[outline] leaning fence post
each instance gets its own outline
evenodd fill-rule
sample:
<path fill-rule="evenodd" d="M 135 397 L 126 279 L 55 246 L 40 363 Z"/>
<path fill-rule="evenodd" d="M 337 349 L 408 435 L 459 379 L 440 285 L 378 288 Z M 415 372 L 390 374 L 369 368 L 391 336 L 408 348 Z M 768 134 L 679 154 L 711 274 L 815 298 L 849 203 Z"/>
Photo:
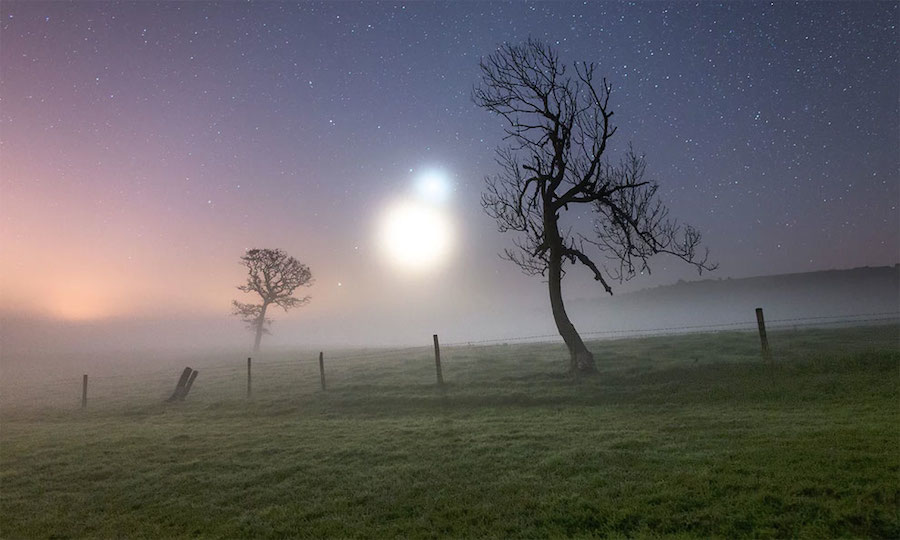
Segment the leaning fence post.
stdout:
<path fill-rule="evenodd" d="M 756 315 L 761 343 L 761 348 L 763 359 L 767 361 L 771 360 L 771 355 L 768 342 L 763 312 L 763 308 L 756 308 Z"/>
<path fill-rule="evenodd" d="M 182 399 L 182 394 L 185 393 L 185 387 L 192 373 L 192 368 L 188 367 L 185 367 L 178 381 L 175 389 L 173 393 L 166 401 L 169 402 L 173 402 L 177 400 Z"/>
<path fill-rule="evenodd" d="M 251 357 L 247 357 L 247 397 L 250 398 L 252 389 L 251 384 Z"/>
<path fill-rule="evenodd" d="M 180 401 L 184 401 L 186 397 L 190 391 L 193 384 L 195 380 L 198 375 L 198 370 L 193 370 L 188 378 L 187 382 L 178 398 Z"/>
<path fill-rule="evenodd" d="M 87 402 L 88 375 L 84 373 L 83 377 L 82 400 L 81 405 L 82 409 L 86 408 Z"/>
<path fill-rule="evenodd" d="M 320 350 L 319 357 L 320 378 L 321 388 L 324 392 L 326 389 L 326 383 L 324 367 L 324 354 Z"/>
<path fill-rule="evenodd" d="M 435 357 L 435 363 L 437 383 L 438 387 L 443 387 L 444 383 L 442 375 L 441 361 L 440 356 L 440 349 L 438 335 L 434 333 L 433 338 Z"/>

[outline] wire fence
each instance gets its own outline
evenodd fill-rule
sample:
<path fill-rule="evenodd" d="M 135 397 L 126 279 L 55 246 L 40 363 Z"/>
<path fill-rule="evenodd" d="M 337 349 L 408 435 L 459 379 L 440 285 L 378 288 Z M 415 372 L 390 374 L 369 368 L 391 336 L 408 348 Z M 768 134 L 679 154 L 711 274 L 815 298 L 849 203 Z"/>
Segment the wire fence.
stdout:
<path fill-rule="evenodd" d="M 334 384 L 365 384 L 381 376 L 372 366 L 394 371 L 390 375 L 394 378 L 400 370 L 407 374 L 407 381 L 428 380 L 427 371 L 431 371 L 430 383 L 434 383 L 433 345 L 425 345 L 349 352 L 334 355 L 325 353 L 325 379 Z M 91 374 L 89 378 L 88 408 L 102 402 L 110 405 L 132 403 L 142 400 L 161 400 L 171 393 L 181 368 L 168 366 L 148 371 L 102 375 Z M 313 393 L 319 391 L 319 363 L 308 356 L 289 355 L 285 357 L 255 357 L 252 364 L 257 396 L 269 390 L 275 395 L 284 391 Z M 11 406 L 32 407 L 77 406 L 81 398 L 82 376 L 74 376 L 49 380 L 44 377 L 33 381 L 16 381 L 4 380 L 5 386 L 0 392 L 0 405 L 7 411 Z M 766 329 L 770 332 L 835 327 L 868 327 L 888 329 L 879 336 L 879 342 L 900 348 L 900 332 L 895 328 L 900 322 L 900 311 L 825 316 L 782 318 L 765 321 Z M 580 332 L 581 336 L 588 342 L 680 335 L 728 332 L 748 333 L 757 330 L 757 320 L 718 323 Z M 542 334 L 489 339 L 441 343 L 445 366 L 451 368 L 462 359 L 482 362 L 495 356 L 472 357 L 482 348 L 503 345 L 540 344 L 561 346 L 562 340 L 558 334 Z M 242 396 L 248 375 L 245 357 L 226 363 L 203 362 L 195 367 L 199 370 L 198 387 L 219 388 L 219 397 L 226 393 L 233 398 L 248 397 L 253 390 L 247 388 L 247 396 Z M 753 340 L 748 340 L 746 345 L 748 354 L 753 350 Z"/>
<path fill-rule="evenodd" d="M 604 330 L 580 332 L 580 336 L 600 338 L 607 337 L 648 337 L 688 333 L 706 333 L 733 330 L 756 330 L 758 324 L 756 320 L 711 324 L 670 326 L 664 327 L 637 329 Z M 900 320 L 900 311 L 896 312 L 881 312 L 846 315 L 784 318 L 765 321 L 768 330 L 796 329 L 826 325 L 855 325 L 896 322 Z M 445 344 L 449 346 L 486 345 L 519 342 L 557 342 L 562 340 L 558 333 L 537 335 L 509 337 L 505 338 L 454 342 Z"/>

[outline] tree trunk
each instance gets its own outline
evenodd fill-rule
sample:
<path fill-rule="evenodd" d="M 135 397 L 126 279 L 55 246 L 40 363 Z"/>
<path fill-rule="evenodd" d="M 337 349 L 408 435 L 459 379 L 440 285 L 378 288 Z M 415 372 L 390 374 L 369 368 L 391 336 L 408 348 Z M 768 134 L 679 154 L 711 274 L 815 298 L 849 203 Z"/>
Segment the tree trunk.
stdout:
<path fill-rule="evenodd" d="M 568 316 L 565 309 L 561 291 L 562 269 L 562 248 L 561 241 L 552 241 L 549 253 L 548 275 L 549 279 L 549 290 L 552 312 L 558 331 L 566 344 L 570 354 L 570 373 L 577 375 L 592 373 L 596 371 L 596 367 L 593 355 L 587 348 Z"/>
<path fill-rule="evenodd" d="M 265 326 L 265 317 L 268 303 L 264 302 L 261 309 L 259 317 L 256 324 L 256 332 L 254 346 L 254 352 L 258 352 L 260 347 L 261 340 Z"/>

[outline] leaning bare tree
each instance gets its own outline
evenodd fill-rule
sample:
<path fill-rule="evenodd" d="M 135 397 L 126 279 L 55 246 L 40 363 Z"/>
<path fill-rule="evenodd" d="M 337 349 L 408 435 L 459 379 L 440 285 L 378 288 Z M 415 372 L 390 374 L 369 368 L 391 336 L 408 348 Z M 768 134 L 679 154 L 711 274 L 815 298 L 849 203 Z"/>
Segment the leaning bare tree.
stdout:
<path fill-rule="evenodd" d="M 515 232 L 514 247 L 503 254 L 527 273 L 547 277 L 551 307 L 556 325 L 570 352 L 570 369 L 575 375 L 596 371 L 595 361 L 566 313 L 560 285 L 565 273 L 564 263 L 584 265 L 611 295 L 610 282 L 628 280 L 638 272 L 649 271 L 649 257 L 661 253 L 671 254 L 695 266 L 700 271 L 716 266 L 708 263 L 708 250 L 698 255 L 701 237 L 696 229 L 669 219 L 666 207 L 656 198 L 658 184 L 645 178 L 645 159 L 630 150 L 622 162 L 612 166 L 605 157 L 608 142 L 617 130 L 611 123 L 613 113 L 609 106 L 611 87 L 606 80 L 596 80 L 594 64 L 574 63 L 570 74 L 552 47 L 534 39 L 520 45 L 505 44 L 480 63 L 481 78 L 472 95 L 476 105 L 503 118 L 508 146 L 498 149 L 499 175 L 487 178 L 481 205 L 497 221 L 499 232 Z M 592 210 L 595 232 L 588 237 L 560 224 L 560 215 L 581 204 Z M 591 256 L 588 248 L 606 256 L 603 260 Z"/>
<path fill-rule="evenodd" d="M 266 317 L 268 307 L 274 304 L 286 310 L 302 306 L 309 302 L 310 296 L 299 298 L 293 297 L 294 290 L 301 286 L 310 286 L 313 278 L 308 267 L 279 249 L 250 249 L 241 259 L 241 264 L 247 267 L 248 273 L 247 282 L 237 287 L 240 291 L 259 294 L 261 301 L 258 305 L 233 301 L 233 314 L 239 316 L 255 334 L 254 351 L 259 351 L 262 335 L 268 331 L 271 320 Z"/>

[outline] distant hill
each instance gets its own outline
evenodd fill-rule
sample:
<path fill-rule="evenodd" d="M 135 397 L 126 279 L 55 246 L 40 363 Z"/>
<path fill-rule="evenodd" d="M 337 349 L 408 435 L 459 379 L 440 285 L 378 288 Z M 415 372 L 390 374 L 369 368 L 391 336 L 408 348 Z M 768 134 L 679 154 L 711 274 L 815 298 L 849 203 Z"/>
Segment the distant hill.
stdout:
<path fill-rule="evenodd" d="M 753 320 L 755 307 L 762 307 L 768 320 L 816 317 L 831 317 L 900 311 L 900 265 L 880 267 L 865 267 L 846 270 L 834 270 L 733 279 L 707 279 L 651 288 L 602 299 L 574 301 L 570 310 L 581 328 L 603 330 L 622 330 L 687 325 L 729 323 Z"/>

